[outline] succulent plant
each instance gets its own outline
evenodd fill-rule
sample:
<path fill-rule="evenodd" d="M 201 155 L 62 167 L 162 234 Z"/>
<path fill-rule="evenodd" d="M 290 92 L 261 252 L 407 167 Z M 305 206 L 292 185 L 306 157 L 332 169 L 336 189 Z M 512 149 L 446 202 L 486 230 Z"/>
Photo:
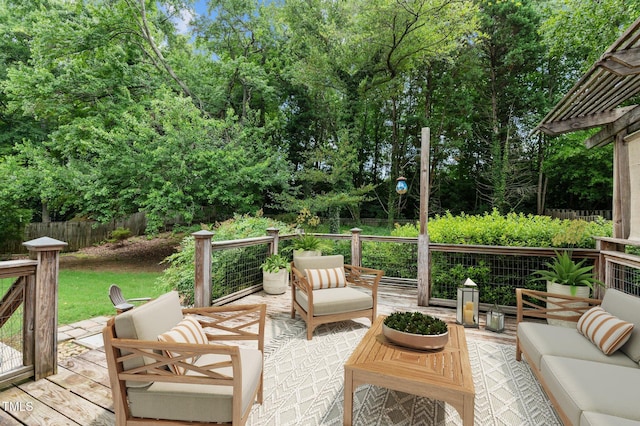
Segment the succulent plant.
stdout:
<path fill-rule="evenodd" d="M 448 331 L 447 323 L 438 318 L 418 312 L 394 312 L 384 319 L 384 325 L 395 330 L 407 333 L 422 335 L 437 335 L 445 333 Z"/>

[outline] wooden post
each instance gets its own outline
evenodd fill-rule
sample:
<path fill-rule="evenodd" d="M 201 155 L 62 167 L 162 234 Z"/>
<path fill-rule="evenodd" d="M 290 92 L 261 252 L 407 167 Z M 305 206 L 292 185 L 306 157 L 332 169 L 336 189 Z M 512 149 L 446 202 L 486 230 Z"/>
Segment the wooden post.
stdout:
<path fill-rule="evenodd" d="M 420 232 L 418 238 L 418 281 L 417 285 L 418 297 L 418 306 L 428 306 L 430 297 L 429 240 L 427 225 L 428 210 L 429 204 L 429 160 L 430 138 L 430 128 L 422 128 L 421 139 L 421 155 L 420 178 Z"/>
<path fill-rule="evenodd" d="M 352 234 L 351 245 L 351 265 L 358 266 L 362 266 L 362 249 L 360 236 L 362 231 L 360 228 L 353 228 L 350 230 Z"/>
<path fill-rule="evenodd" d="M 624 139 L 626 135 L 626 129 L 615 135 L 614 146 L 613 173 L 614 174 L 613 191 L 613 238 L 624 239 L 628 238 L 630 230 L 630 198 L 631 194 L 630 183 L 630 172 L 628 160 L 628 146 Z"/>
<path fill-rule="evenodd" d="M 57 373 L 57 337 L 59 253 L 68 244 L 48 237 L 41 237 L 22 244 L 29 250 L 31 256 L 36 258 L 38 262 L 35 280 L 35 299 L 33 303 L 34 317 L 34 380 L 38 380 Z"/>
<path fill-rule="evenodd" d="M 267 235 L 273 237 L 273 241 L 269 244 L 269 253 L 270 255 L 274 254 L 278 254 L 279 238 L 279 229 L 277 228 L 271 227 L 267 229 Z"/>
<path fill-rule="evenodd" d="M 207 307 L 211 305 L 211 280 L 212 258 L 212 246 L 211 244 L 214 233 L 206 230 L 202 230 L 191 234 L 195 237 L 195 272 L 194 295 L 194 307 Z"/>

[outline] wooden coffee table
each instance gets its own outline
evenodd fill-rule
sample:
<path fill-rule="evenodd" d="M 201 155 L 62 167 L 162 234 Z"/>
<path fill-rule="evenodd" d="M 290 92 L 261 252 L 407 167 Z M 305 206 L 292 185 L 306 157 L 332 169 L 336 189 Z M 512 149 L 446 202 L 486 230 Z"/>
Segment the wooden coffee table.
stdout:
<path fill-rule="evenodd" d="M 344 426 L 352 425 L 353 407 L 353 394 L 356 388 L 363 384 L 370 384 L 394 390 L 443 401 L 452 405 L 459 413 L 465 426 L 474 426 L 474 406 L 475 392 L 464 329 L 462 326 L 449 324 L 449 341 L 443 349 L 424 351 L 401 347 L 390 342 L 382 334 L 382 324 L 385 317 L 379 315 L 345 364 L 344 403 Z"/>

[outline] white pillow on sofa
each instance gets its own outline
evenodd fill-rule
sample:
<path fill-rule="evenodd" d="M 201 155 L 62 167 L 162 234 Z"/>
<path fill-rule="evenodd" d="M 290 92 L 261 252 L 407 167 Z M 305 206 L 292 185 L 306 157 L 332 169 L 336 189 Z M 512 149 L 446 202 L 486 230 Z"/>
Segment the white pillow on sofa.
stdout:
<path fill-rule="evenodd" d="M 601 306 L 595 306 L 582 315 L 577 324 L 577 330 L 586 337 L 600 349 L 605 355 L 609 355 L 613 353 L 626 343 L 630 337 L 634 327 L 634 324 L 622 320 L 608 313 Z"/>

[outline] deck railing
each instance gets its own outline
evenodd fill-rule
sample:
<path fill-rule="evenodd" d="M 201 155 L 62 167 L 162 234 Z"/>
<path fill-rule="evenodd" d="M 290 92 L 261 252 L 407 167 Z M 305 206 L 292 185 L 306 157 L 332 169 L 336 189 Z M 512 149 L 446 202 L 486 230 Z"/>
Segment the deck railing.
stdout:
<path fill-rule="evenodd" d="M 0 388 L 31 378 L 35 380 L 57 373 L 57 311 L 59 254 L 66 243 L 45 237 L 24 243 L 30 253 L 32 260 L 16 260 L 0 262 L 0 294 L 2 298 L 0 302 Z"/>
<path fill-rule="evenodd" d="M 515 288 L 545 289 L 545 283 L 534 280 L 533 272 L 545 268 L 544 263 L 554 257 L 557 249 L 547 248 L 513 247 L 445 244 L 430 244 L 430 292 L 429 304 L 437 306 L 454 306 L 457 286 L 469 276 L 479 285 L 481 308 L 487 308 L 497 302 L 507 313 L 515 309 Z M 211 247 L 211 251 L 244 250 L 243 261 L 238 263 L 239 255 L 229 257 L 230 261 L 227 265 L 217 264 L 216 268 L 231 270 L 207 280 L 196 279 L 196 299 L 199 289 L 214 288 L 216 297 L 201 297 L 202 304 L 212 299 L 214 304 L 221 304 L 261 289 L 261 273 L 259 266 L 269 254 L 288 246 L 296 235 L 279 235 L 278 231 L 271 229 L 265 237 L 210 243 L 214 233 L 206 231 L 205 242 L 195 243 L 201 245 L 200 254 L 196 249 L 196 259 L 203 259 L 205 247 Z M 331 253 L 344 255 L 346 263 L 376 268 L 386 271 L 381 285 L 417 287 L 417 238 L 361 235 L 361 231 L 355 227 L 350 234 L 313 234 L 332 244 Z M 639 291 L 635 282 L 640 281 L 640 257 L 624 253 L 624 245 L 606 243 L 600 240 L 598 249 L 570 249 L 574 258 L 587 258 L 586 264 L 594 265 L 595 274 L 610 287 L 620 288 L 627 292 Z M 210 261 L 196 260 L 199 269 L 211 267 Z M 211 276 L 210 272 L 201 274 L 196 269 L 196 276 Z M 234 282 L 227 281 L 226 276 L 234 278 Z"/>

